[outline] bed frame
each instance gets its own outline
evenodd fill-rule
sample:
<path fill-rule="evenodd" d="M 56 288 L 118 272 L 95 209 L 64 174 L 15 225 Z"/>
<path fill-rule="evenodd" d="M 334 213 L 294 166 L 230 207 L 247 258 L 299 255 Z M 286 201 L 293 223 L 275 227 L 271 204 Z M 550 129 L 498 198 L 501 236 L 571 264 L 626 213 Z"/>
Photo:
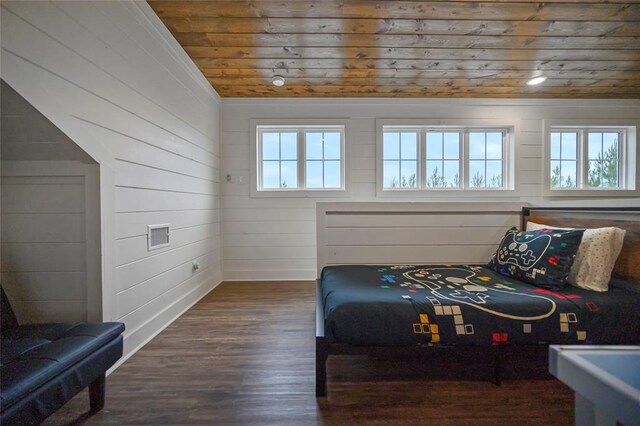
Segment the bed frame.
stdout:
<path fill-rule="evenodd" d="M 484 234 L 493 235 L 493 228 L 498 228 L 501 234 L 518 222 L 523 228 L 529 221 L 561 227 L 582 227 L 589 228 L 613 226 L 626 230 L 625 242 L 614 269 L 614 276 L 640 283 L 640 207 L 535 207 L 514 203 L 500 203 L 491 210 L 487 208 L 461 209 L 466 203 L 449 203 L 445 206 L 428 206 L 424 203 L 381 203 L 372 209 L 370 203 L 318 203 L 317 214 L 318 230 L 318 277 L 324 265 L 339 264 L 337 254 L 346 253 L 347 260 L 341 263 L 356 263 L 350 258 L 350 253 L 370 253 L 371 261 L 357 263 L 382 264 L 418 263 L 413 259 L 400 263 L 395 258 L 384 259 L 379 256 L 390 253 L 371 241 L 362 241 L 362 247 L 358 247 L 362 233 L 359 229 L 366 228 L 370 231 L 377 224 L 384 224 L 393 229 L 429 220 L 455 227 L 458 220 L 474 220 L 479 216 L 483 218 L 480 223 L 486 225 L 473 227 L 486 229 L 476 232 L 482 240 Z M 324 335 L 324 308 L 318 278 L 316 291 L 316 397 L 324 397 L 327 393 L 327 360 L 329 355 L 348 354 L 365 354 L 386 358 L 408 355 L 431 355 L 438 351 L 455 351 L 463 348 L 454 346 L 435 346 L 384 347 L 372 346 L 360 347 L 331 342 Z M 487 248 L 481 245 L 475 251 L 464 254 L 465 258 L 447 262 L 439 259 L 420 263 L 485 263 L 495 249 L 499 237 L 491 244 L 488 257 Z M 493 359 L 492 377 L 487 378 L 497 385 L 501 383 L 502 356 L 505 346 L 490 346 L 477 349 Z M 334 246 L 331 235 L 344 234 L 338 241 L 351 241 L 347 251 L 338 245 Z M 423 226 L 419 228 L 411 227 L 409 234 L 434 232 L 438 235 L 437 229 Z M 346 220 L 335 219 L 341 215 L 347 216 Z M 390 217 L 389 223 L 379 217 Z M 541 346 L 542 351 L 547 351 L 547 346 Z M 336 228 L 336 233 L 330 230 Z"/>

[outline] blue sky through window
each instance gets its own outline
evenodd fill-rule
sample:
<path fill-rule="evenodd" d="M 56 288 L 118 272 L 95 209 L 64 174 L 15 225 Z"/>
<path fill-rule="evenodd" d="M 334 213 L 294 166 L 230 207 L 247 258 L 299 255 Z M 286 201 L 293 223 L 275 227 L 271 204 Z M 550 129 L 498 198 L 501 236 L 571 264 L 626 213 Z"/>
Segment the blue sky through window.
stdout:
<path fill-rule="evenodd" d="M 306 187 L 311 189 L 326 188 L 341 188 L 341 132 L 309 131 L 305 133 L 306 169 Z"/>
<path fill-rule="evenodd" d="M 383 182 L 384 188 L 417 188 L 418 184 L 417 180 L 418 174 L 417 168 L 418 148 L 417 144 L 418 136 L 417 132 L 409 131 L 411 132 L 383 132 L 383 150 L 384 154 L 383 175 Z"/>
<path fill-rule="evenodd" d="M 618 132 L 588 132 L 588 168 L 587 173 L 589 186 L 594 187 L 617 187 L 619 178 L 618 174 L 619 152 L 618 142 L 620 137 Z"/>
<path fill-rule="evenodd" d="M 509 130 L 498 129 L 494 130 L 419 127 L 415 129 L 397 130 L 390 126 L 383 130 L 382 147 L 383 189 L 422 188 L 504 188 L 505 136 Z M 406 177 L 411 175 L 411 180 Z"/>
<path fill-rule="evenodd" d="M 291 188 L 297 188 L 297 132 L 262 132 L 262 187 L 266 189 Z"/>
<path fill-rule="evenodd" d="M 427 187 L 460 187 L 460 164 L 459 160 L 460 144 L 460 132 L 440 132 L 430 131 L 426 133 L 426 142 L 427 146 L 426 153 L 426 183 Z"/>
<path fill-rule="evenodd" d="M 329 126 L 325 129 L 302 126 L 298 128 L 293 127 L 284 129 L 272 128 L 258 126 L 259 130 L 258 148 L 260 156 L 259 179 L 259 190 L 300 189 L 344 189 L 343 163 L 344 139 L 344 134 L 341 126 Z"/>
<path fill-rule="evenodd" d="M 566 132 L 552 132 L 550 136 L 551 182 L 551 187 L 572 188 L 577 186 L 577 148 L 578 134 L 574 131 Z"/>
<path fill-rule="evenodd" d="M 471 187 L 482 188 L 503 187 L 503 165 L 502 161 L 503 151 L 503 132 L 498 132 L 469 132 L 469 184 Z"/>

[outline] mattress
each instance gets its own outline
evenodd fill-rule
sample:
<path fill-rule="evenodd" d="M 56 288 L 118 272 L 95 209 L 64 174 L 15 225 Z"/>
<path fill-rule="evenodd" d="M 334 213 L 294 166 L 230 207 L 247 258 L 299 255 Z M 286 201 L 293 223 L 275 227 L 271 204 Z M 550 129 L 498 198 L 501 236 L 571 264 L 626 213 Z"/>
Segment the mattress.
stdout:
<path fill-rule="evenodd" d="M 550 291 L 500 275 L 484 267 L 467 265 L 378 266 L 364 265 L 327 266 L 322 271 L 320 283 L 325 323 L 325 335 L 331 342 L 362 346 L 463 345 L 468 346 L 554 344 L 640 344 L 640 286 L 612 280 L 609 292 L 600 293 L 569 286 L 559 291 Z"/>

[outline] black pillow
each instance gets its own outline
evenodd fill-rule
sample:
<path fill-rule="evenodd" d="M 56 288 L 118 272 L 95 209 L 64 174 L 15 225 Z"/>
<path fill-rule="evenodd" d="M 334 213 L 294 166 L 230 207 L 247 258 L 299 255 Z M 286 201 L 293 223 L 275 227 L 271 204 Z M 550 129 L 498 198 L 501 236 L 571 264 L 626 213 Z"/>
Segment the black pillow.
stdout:
<path fill-rule="evenodd" d="M 584 231 L 583 229 L 568 230 L 559 230 L 543 229 L 534 231 L 522 232 L 513 226 L 505 235 L 487 267 L 503 275 L 547 289 L 558 290 L 565 286 L 576 253 L 579 247 Z"/>

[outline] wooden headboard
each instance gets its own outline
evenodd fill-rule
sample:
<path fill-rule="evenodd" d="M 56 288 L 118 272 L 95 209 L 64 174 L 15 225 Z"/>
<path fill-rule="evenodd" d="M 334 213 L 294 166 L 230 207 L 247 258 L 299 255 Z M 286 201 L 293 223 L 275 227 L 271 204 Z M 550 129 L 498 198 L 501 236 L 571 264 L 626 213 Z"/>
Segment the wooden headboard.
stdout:
<path fill-rule="evenodd" d="M 613 275 L 633 282 L 640 283 L 640 207 L 604 208 L 588 208 L 580 207 L 570 208 L 548 207 L 522 207 L 522 224 L 523 230 L 528 221 L 558 227 L 583 228 L 616 227 L 626 230 L 623 248 L 617 260 L 614 270 Z"/>

